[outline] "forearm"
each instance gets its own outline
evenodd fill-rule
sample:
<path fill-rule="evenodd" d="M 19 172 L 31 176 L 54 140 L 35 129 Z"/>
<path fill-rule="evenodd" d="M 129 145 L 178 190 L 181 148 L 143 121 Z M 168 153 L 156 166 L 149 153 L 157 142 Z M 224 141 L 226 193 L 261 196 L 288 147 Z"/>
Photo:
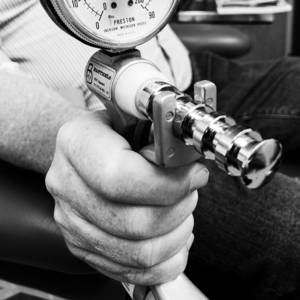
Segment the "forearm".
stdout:
<path fill-rule="evenodd" d="M 55 148 L 56 135 L 60 127 L 69 120 L 77 116 L 85 113 L 85 111 L 72 105 L 71 103 L 53 91 L 25 76 L 0 71 L 0 158 L 19 166 L 37 171 L 43 173 L 47 172 L 51 164 Z"/>

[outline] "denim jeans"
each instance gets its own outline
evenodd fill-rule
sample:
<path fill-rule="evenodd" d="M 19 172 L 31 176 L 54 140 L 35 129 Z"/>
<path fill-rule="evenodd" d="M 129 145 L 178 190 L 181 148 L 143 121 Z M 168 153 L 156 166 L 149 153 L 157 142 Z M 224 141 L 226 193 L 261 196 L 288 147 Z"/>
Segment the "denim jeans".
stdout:
<path fill-rule="evenodd" d="M 249 190 L 242 185 L 239 179 L 231 177 L 216 167 L 214 163 L 203 161 L 207 166 L 210 172 L 210 179 L 207 186 L 198 191 L 199 195 L 199 200 L 197 208 L 194 214 L 195 220 L 195 241 L 191 251 L 191 257 L 197 260 L 201 264 L 210 266 L 228 273 L 233 273 L 239 277 L 246 290 L 259 299 L 276 299 L 290 295 L 290 299 L 300 299 L 300 180 L 278 173 L 268 185 L 258 190 Z M 286 58 L 272 61 L 254 62 L 234 62 L 208 53 L 204 53 L 192 58 L 194 70 L 194 81 L 206 79 L 215 83 L 218 89 L 218 110 L 234 117 L 236 121 L 244 123 L 260 132 L 264 138 L 276 138 L 282 143 L 285 156 L 296 152 L 300 146 L 300 58 Z"/>

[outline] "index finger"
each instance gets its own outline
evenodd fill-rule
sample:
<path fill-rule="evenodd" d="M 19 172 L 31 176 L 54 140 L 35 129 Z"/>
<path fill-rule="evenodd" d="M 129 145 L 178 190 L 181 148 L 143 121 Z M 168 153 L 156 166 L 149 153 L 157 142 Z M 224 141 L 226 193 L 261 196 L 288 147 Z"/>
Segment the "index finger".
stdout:
<path fill-rule="evenodd" d="M 179 168 L 164 168 L 151 163 L 138 154 L 129 150 L 118 153 L 118 155 L 110 165 L 108 172 L 108 176 L 105 182 L 106 189 L 109 193 L 111 200 L 118 201 L 125 203 L 135 203 L 151 205 L 170 205 L 178 202 L 195 190 L 204 186 L 208 180 L 208 170 L 201 163 L 195 163 Z"/>
<path fill-rule="evenodd" d="M 151 163 L 137 153 L 132 151 L 127 141 L 113 130 L 108 124 L 107 119 L 103 119 L 100 113 L 93 113 L 82 117 L 82 126 L 79 125 L 78 130 L 74 129 L 78 138 L 79 133 L 84 141 L 71 143 L 73 148 L 68 150 L 73 152 L 69 160 L 83 180 L 95 191 L 104 198 L 114 201 L 125 203 L 159 205 L 168 205 L 176 203 L 193 191 L 207 184 L 208 178 L 208 171 L 205 166 L 199 163 L 195 163 L 179 168 L 164 168 Z"/>

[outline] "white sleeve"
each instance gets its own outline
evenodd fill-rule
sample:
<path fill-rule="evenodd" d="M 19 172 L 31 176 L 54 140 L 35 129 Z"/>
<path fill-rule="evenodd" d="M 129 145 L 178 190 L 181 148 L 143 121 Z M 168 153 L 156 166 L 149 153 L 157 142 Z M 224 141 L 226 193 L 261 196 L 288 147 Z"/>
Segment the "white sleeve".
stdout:
<path fill-rule="evenodd" d="M 170 83 L 174 84 L 179 90 L 184 90 L 188 88 L 191 82 L 192 78 L 192 72 L 191 63 L 188 50 L 185 47 L 168 24 L 158 35 L 157 37 L 138 47 L 139 50 L 141 51 L 142 57 L 151 61 L 157 65 L 162 73 L 169 79 Z"/>
<path fill-rule="evenodd" d="M 166 52 L 169 57 L 170 61 L 170 65 L 171 65 L 175 80 L 176 87 L 180 90 L 184 90 L 188 88 L 191 83 L 192 79 L 192 68 L 188 50 L 186 48 L 174 32 L 168 24 L 158 35 L 158 41 L 161 46 Z"/>

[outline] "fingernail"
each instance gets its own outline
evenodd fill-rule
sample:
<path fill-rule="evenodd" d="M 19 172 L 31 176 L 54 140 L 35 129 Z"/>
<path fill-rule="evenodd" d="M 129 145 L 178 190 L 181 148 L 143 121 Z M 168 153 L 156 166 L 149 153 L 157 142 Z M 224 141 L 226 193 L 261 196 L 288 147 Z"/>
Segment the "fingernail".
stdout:
<path fill-rule="evenodd" d="M 208 169 L 204 168 L 199 171 L 192 177 L 190 185 L 190 193 L 191 193 L 196 190 L 206 185 L 208 181 L 209 176 L 209 172 Z"/>

